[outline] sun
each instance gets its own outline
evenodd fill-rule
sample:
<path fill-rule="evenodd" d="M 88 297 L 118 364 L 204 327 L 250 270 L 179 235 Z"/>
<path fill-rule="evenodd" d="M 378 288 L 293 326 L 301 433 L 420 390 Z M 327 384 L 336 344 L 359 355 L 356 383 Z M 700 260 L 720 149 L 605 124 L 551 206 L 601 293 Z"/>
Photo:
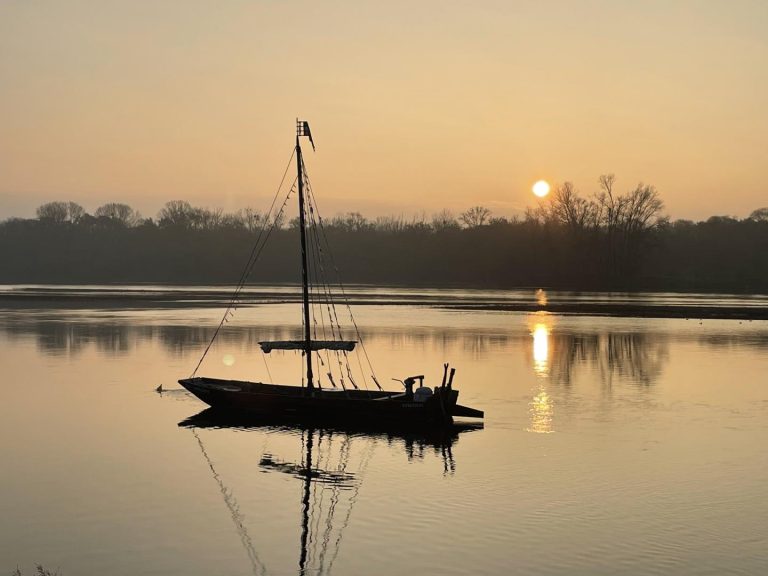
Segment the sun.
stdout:
<path fill-rule="evenodd" d="M 532 190 L 535 195 L 540 198 L 546 197 L 550 190 L 550 186 L 547 182 L 543 180 L 539 180 L 533 185 Z"/>

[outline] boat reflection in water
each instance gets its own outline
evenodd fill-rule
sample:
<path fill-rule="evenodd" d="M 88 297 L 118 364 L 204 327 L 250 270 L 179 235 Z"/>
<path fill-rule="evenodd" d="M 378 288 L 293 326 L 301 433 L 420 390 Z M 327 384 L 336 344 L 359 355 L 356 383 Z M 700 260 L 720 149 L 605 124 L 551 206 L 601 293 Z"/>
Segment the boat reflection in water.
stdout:
<path fill-rule="evenodd" d="M 452 447 L 463 433 L 484 428 L 482 423 L 461 423 L 440 427 L 400 427 L 393 429 L 359 426 L 352 427 L 320 426 L 305 422 L 287 423 L 284 418 L 278 420 L 228 412 L 208 408 L 180 422 L 178 426 L 191 429 L 218 486 L 249 559 L 254 575 L 264 575 L 268 573 L 247 530 L 243 515 L 234 496 L 217 470 L 197 429 L 228 429 L 261 431 L 266 433 L 287 432 L 300 436 L 302 448 L 301 462 L 284 461 L 267 452 L 259 455 L 259 467 L 262 471 L 286 474 L 301 482 L 301 526 L 299 541 L 298 575 L 331 573 L 335 561 L 367 468 L 379 441 L 384 441 L 388 445 L 401 444 L 408 459 L 422 459 L 432 452 L 443 460 L 443 474 L 453 474 L 456 467 Z M 362 451 L 356 456 L 357 464 L 352 466 L 353 444 L 362 444 Z"/>

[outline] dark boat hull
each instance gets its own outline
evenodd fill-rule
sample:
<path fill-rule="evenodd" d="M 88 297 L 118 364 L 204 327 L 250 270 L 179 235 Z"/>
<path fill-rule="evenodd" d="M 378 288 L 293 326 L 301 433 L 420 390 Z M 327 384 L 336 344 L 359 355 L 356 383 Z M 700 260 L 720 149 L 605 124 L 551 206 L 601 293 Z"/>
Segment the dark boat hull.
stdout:
<path fill-rule="evenodd" d="M 253 382 L 197 377 L 179 380 L 180 384 L 204 402 L 218 410 L 276 417 L 282 416 L 294 419 L 310 419 L 314 421 L 341 422 L 401 422 L 442 423 L 451 422 L 454 416 L 483 418 L 483 412 L 455 404 L 459 393 L 452 389 L 438 388 L 435 393 L 422 403 L 396 392 L 350 390 L 346 391 L 326 390 L 314 390 L 310 395 L 305 387 L 276 385 Z"/>

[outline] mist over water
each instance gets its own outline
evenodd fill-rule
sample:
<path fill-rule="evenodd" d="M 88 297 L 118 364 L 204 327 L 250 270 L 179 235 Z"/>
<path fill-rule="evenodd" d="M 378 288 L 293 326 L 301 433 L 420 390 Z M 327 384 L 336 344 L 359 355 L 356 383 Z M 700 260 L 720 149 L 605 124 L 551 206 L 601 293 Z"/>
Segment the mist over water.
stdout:
<path fill-rule="evenodd" d="M 385 290 L 360 290 L 355 316 L 379 380 L 388 389 L 400 386 L 389 379 L 425 373 L 428 386 L 440 383 L 443 361 L 454 365 L 461 403 L 486 411 L 484 428 L 460 429 L 446 436 L 377 433 L 220 421 L 174 382 L 192 371 L 221 316 L 220 310 L 195 298 L 175 306 L 120 301 L 118 287 L 109 303 L 83 296 L 75 306 L 7 305 L 0 317 L 0 358 L 4 371 L 0 424 L 2 518 L 0 525 L 0 571 L 41 563 L 64 574 L 299 574 L 410 574 L 671 574 L 759 574 L 768 571 L 765 536 L 768 424 L 768 321 L 629 318 L 444 308 L 445 294 L 387 296 Z M 290 353 L 261 355 L 259 340 L 297 338 L 302 328 L 298 305 L 288 302 L 245 307 L 225 328 L 199 371 L 205 375 L 296 384 L 301 378 L 300 357 Z M 492 301 L 513 297 L 506 293 L 474 291 L 451 294 L 452 299 Z M 701 301 L 702 296 L 675 295 L 677 302 Z"/>

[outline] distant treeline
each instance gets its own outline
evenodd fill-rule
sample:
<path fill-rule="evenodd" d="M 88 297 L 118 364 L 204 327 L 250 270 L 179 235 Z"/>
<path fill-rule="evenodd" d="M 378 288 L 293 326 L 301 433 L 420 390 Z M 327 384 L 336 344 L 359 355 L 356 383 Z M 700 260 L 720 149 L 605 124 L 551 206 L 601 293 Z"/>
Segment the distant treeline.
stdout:
<path fill-rule="evenodd" d="M 584 198 L 568 182 L 554 190 L 545 201 L 519 218 L 496 218 L 488 209 L 478 205 L 456 216 L 446 210 L 429 218 L 380 217 L 370 220 L 358 213 L 339 215 L 323 221 L 327 239 L 344 282 L 392 285 L 486 287 L 491 288 L 530 287 L 603 290 L 663 290 L 768 292 L 768 208 L 758 209 L 746 220 L 717 215 L 702 222 L 681 220 L 670 222 L 663 214 L 663 203 L 654 187 L 641 185 L 623 194 L 615 193 L 613 176 L 602 176 L 598 193 Z M 105 204 L 91 215 L 75 202 L 53 202 L 40 206 L 34 219 L 13 218 L 0 223 L 0 283 L 237 283 L 258 233 L 267 224 L 265 214 L 250 208 L 231 213 L 192 206 L 184 201 L 167 202 L 156 218 L 144 218 L 127 204 Z M 277 224 L 250 280 L 255 283 L 290 283 L 299 281 L 298 223 L 294 220 Z"/>

